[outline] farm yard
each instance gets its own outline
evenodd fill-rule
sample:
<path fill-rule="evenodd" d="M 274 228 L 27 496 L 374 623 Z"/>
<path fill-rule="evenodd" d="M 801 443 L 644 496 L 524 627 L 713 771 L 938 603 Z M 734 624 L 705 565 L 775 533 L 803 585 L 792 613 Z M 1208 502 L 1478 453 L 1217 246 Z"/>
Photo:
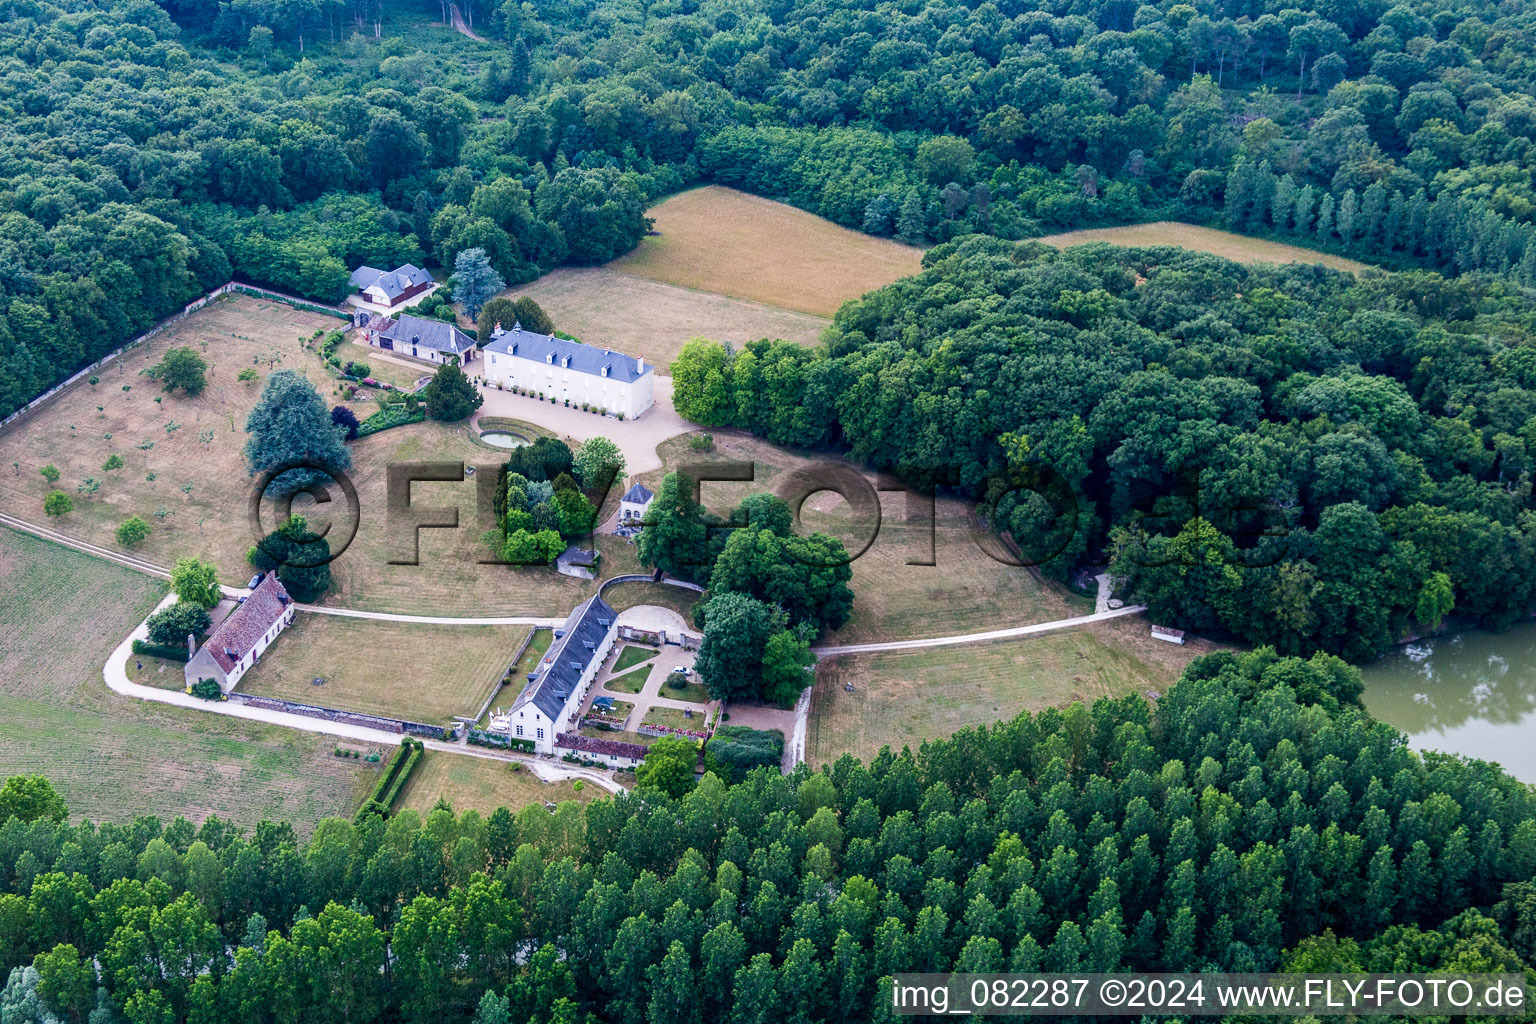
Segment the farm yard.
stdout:
<path fill-rule="evenodd" d="M 1366 264 L 1350 259 L 1293 245 L 1254 238 L 1215 229 L 1169 221 L 1162 221 L 1117 227 L 1087 229 L 1039 237 L 1037 241 L 1059 248 L 1103 241 L 1118 246 L 1131 247 L 1176 245 L 1188 249 L 1211 253 L 1237 262 L 1283 264 L 1287 263 L 1320 264 L 1338 270 L 1356 272 L 1366 268 Z"/>
<path fill-rule="evenodd" d="M 606 791 L 587 781 L 579 792 L 570 781 L 547 783 L 538 779 L 526 768 L 511 762 L 474 756 L 427 751 L 407 782 L 396 804 L 396 811 L 409 808 L 425 816 L 443 800 L 459 814 L 473 809 L 487 816 L 498 807 L 506 807 L 515 811 L 525 806 L 576 800 L 584 801 L 608 795 Z"/>
<path fill-rule="evenodd" d="M 531 297 L 551 316 L 557 329 L 593 345 L 644 358 L 663 374 L 687 340 L 701 336 L 738 344 L 762 338 L 780 338 L 808 345 L 816 343 L 829 321 L 823 317 L 682 287 L 608 268 L 559 268 L 530 283 L 504 292 L 512 298 Z"/>
<path fill-rule="evenodd" d="M 647 211 L 658 234 L 643 238 L 635 250 L 608 264 L 615 271 L 829 318 L 846 301 L 920 271 L 922 249 L 857 232 L 791 206 L 713 184 L 675 194 Z"/>
<path fill-rule="evenodd" d="M 529 628 L 513 626 L 458 626 L 392 622 L 303 613 L 238 685 L 238 692 L 434 724 L 445 723 L 455 715 L 473 715 L 500 680 Z M 316 678 L 324 679 L 323 685 L 313 685 Z"/>
<path fill-rule="evenodd" d="M 1014 718 L 1018 713 L 1130 693 L 1160 694 L 1169 688 L 1192 658 L 1219 648 L 1197 639 L 1182 648 L 1149 639 L 1144 619 L 1130 617 L 1010 640 L 913 650 L 827 656 L 819 662 L 808 722 L 806 761 L 813 766 L 834 762 L 844 752 L 868 760 L 883 746 L 917 748 L 924 740 L 948 737 L 959 729 Z"/>
<path fill-rule="evenodd" d="M 972 538 L 972 521 L 962 501 L 941 498 L 935 503 L 934 565 L 908 565 L 908 560 L 926 553 L 923 535 L 906 525 L 905 496 L 898 491 L 881 493 L 882 516 L 872 545 L 852 563 L 853 616 L 844 627 L 821 641 L 829 645 L 905 639 L 1022 625 L 1092 612 L 1092 603 L 1044 580 L 1031 569 L 998 562 L 981 550 Z M 753 482 L 703 482 L 701 498 L 710 511 L 724 516 L 748 493 L 771 490 L 791 471 L 821 462 L 848 461 L 795 453 L 739 431 L 716 431 L 714 452 L 705 454 L 689 448 L 689 435 L 668 440 L 659 447 L 665 467 L 641 477 L 655 491 L 665 473 L 678 466 L 728 460 L 753 462 L 756 468 Z M 818 530 L 843 539 L 851 554 L 869 535 L 869 524 L 858 524 L 843 497 L 821 491 L 804 502 L 801 531 Z M 632 584 L 615 584 L 610 593 Z"/>
<path fill-rule="evenodd" d="M 331 757 L 332 741 L 314 734 L 140 701 L 108 691 L 101 670 L 109 654 L 164 595 L 164 584 L 138 573 L 7 529 L 0 529 L 0 622 L 5 623 L 6 641 L 0 648 L 0 760 L 7 774 L 45 773 L 77 818 L 122 822 L 150 813 L 167 822 L 179 814 L 197 822 L 211 814 L 248 826 L 266 817 L 290 820 L 305 834 L 322 816 L 349 815 L 374 781 L 376 765 Z"/>

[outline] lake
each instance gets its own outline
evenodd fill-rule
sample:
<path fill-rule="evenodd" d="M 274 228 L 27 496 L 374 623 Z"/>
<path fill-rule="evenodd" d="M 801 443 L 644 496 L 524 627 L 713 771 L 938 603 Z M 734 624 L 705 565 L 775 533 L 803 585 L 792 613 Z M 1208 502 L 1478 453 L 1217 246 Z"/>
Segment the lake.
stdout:
<path fill-rule="evenodd" d="M 1497 762 L 1512 775 L 1528 783 L 1536 783 L 1536 624 L 1522 624 L 1503 633 L 1465 632 L 1415 642 L 1396 648 L 1378 663 L 1361 668 L 1365 683 L 1364 702 L 1370 713 L 1407 734 L 1414 749 L 1434 749 Z"/>

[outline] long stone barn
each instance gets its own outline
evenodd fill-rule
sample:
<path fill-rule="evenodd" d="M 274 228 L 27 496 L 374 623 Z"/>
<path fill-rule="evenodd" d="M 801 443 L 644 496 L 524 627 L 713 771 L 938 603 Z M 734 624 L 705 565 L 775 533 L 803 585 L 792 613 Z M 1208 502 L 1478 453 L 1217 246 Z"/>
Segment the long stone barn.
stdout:
<path fill-rule="evenodd" d="M 269 571 L 245 599 L 213 632 L 185 666 L 185 683 L 189 688 L 204 679 L 214 679 L 227 694 L 285 628 L 293 621 L 296 605 L 273 571 Z"/>

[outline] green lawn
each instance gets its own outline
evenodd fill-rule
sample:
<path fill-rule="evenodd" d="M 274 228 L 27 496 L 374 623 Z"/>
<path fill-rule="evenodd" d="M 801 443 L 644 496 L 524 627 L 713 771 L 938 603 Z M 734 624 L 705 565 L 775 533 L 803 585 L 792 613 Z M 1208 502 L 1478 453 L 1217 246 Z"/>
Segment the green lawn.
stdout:
<path fill-rule="evenodd" d="M 518 763 L 469 755 L 431 751 L 425 753 L 398 799 L 396 810 L 413 809 L 424 815 L 432 810 L 441 798 L 460 813 L 473 809 L 486 816 L 500 806 L 516 810 L 529 804 L 558 803 L 569 800 L 586 800 L 605 795 L 606 791 L 586 781 L 578 792 L 572 782 L 544 783 Z"/>
<path fill-rule="evenodd" d="M 616 673 L 621 673 L 630 668 L 656 657 L 658 651 L 653 648 L 631 645 L 626 645 L 621 650 L 614 664 L 612 671 Z"/>
<path fill-rule="evenodd" d="M 121 822 L 150 813 L 167 822 L 178 814 L 198 822 L 211 814 L 249 826 L 263 818 L 290 820 L 305 833 L 323 816 L 350 815 L 376 776 L 377 766 L 330 756 L 335 741 L 318 735 L 116 695 L 105 687 L 101 669 L 109 654 L 165 594 L 163 582 L 8 529 L 0 529 L 0 621 L 6 625 L 0 660 L 0 775 L 45 774 L 69 804 L 72 817 Z"/>
<path fill-rule="evenodd" d="M 702 710 L 694 712 L 690 719 L 681 708 L 653 707 L 645 714 L 643 724 L 654 724 L 696 731 L 703 731 L 707 720 L 707 713 Z"/>
<path fill-rule="evenodd" d="M 603 683 L 602 687 L 613 692 L 632 693 L 639 693 L 644 687 L 650 673 L 650 668 L 640 668 L 609 679 Z"/>
<path fill-rule="evenodd" d="M 713 700 L 707 688 L 701 684 L 693 682 L 686 683 L 680 690 L 667 685 L 664 679 L 659 696 L 692 703 L 707 704 Z"/>
<path fill-rule="evenodd" d="M 304 613 L 238 683 L 240 692 L 434 724 L 473 714 L 500 681 L 529 628 L 517 626 L 459 626 L 393 622 Z"/>
<path fill-rule="evenodd" d="M 518 695 L 526 681 L 527 674 L 532 671 L 553 641 L 553 630 L 546 628 L 539 628 L 534 630 L 526 649 L 510 672 L 504 685 L 498 688 L 496 696 L 492 699 L 480 721 L 481 728 L 485 726 L 498 703 L 508 703 Z"/>

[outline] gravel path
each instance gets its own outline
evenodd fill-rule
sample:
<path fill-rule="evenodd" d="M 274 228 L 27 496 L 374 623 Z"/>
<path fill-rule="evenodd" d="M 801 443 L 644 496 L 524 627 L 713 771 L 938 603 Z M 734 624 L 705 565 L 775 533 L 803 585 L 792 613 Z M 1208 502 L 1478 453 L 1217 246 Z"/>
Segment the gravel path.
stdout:
<path fill-rule="evenodd" d="M 1145 611 L 1145 606 L 1135 605 L 1076 617 L 996 630 L 931 638 L 812 648 L 818 656 L 928 648 L 963 644 L 1030 635 L 1089 624 Z"/>

